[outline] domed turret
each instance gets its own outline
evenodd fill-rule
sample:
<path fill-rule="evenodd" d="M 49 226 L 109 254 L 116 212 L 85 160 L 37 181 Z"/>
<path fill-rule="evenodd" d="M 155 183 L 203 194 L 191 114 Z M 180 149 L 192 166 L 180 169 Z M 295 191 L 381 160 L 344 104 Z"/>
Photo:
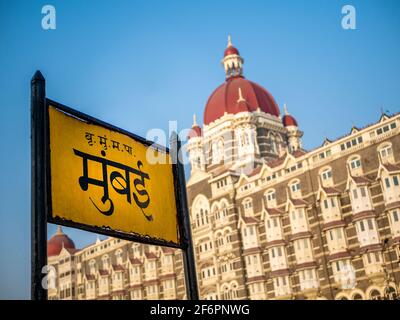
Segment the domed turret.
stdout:
<path fill-rule="evenodd" d="M 233 47 L 230 36 L 228 38 L 228 45 L 224 53 L 224 58 L 222 62 L 224 66 L 226 74 L 226 81 L 215 90 L 208 99 L 205 109 L 204 116 L 204 124 L 207 125 L 222 117 L 225 114 L 235 114 L 241 112 L 248 112 L 261 111 L 277 117 L 280 115 L 279 108 L 273 97 L 266 89 L 255 83 L 244 78 L 242 70 L 243 60 L 240 56 L 237 48 Z M 237 96 L 240 91 L 240 97 Z"/>
<path fill-rule="evenodd" d="M 200 137 L 202 136 L 202 131 L 201 127 L 197 124 L 196 117 L 196 115 L 193 115 L 193 123 L 192 127 L 189 131 L 188 135 L 187 137 L 189 141 L 191 138 Z"/>
<path fill-rule="evenodd" d="M 298 128 L 298 124 L 295 118 L 288 113 L 286 104 L 284 104 L 284 115 L 282 118 L 282 122 L 285 127 L 287 132 L 288 142 L 289 151 L 292 152 L 302 148 L 301 138 L 303 134 Z"/>
<path fill-rule="evenodd" d="M 56 233 L 48 240 L 47 245 L 47 253 L 48 257 L 53 256 L 59 255 L 60 251 L 61 252 L 62 248 L 71 249 L 75 249 L 75 245 L 73 241 L 65 234 L 63 232 L 61 226 L 59 226 Z"/>
<path fill-rule="evenodd" d="M 286 127 L 293 126 L 298 127 L 298 126 L 297 122 L 295 118 L 289 114 L 285 114 L 282 119 L 283 125 Z"/>
<path fill-rule="evenodd" d="M 242 68 L 244 61 L 240 55 L 238 49 L 233 46 L 231 40 L 230 36 L 228 36 L 228 43 L 227 47 L 224 52 L 224 57 L 222 61 L 221 61 L 224 67 L 226 74 L 226 79 L 237 76 L 241 76 L 243 72 Z"/>

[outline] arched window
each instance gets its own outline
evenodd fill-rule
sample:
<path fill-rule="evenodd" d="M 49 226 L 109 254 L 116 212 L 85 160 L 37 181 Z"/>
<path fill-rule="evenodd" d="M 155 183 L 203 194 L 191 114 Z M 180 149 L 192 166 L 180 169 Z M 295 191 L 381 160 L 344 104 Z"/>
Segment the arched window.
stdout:
<path fill-rule="evenodd" d="M 331 182 L 332 182 L 332 169 L 329 167 L 325 167 L 327 168 L 323 168 L 320 172 L 320 176 L 323 184 L 327 184 Z"/>
<path fill-rule="evenodd" d="M 221 138 L 218 142 L 218 146 L 219 158 L 219 162 L 221 162 L 224 158 L 224 143 L 222 139 Z"/>
<path fill-rule="evenodd" d="M 277 154 L 278 153 L 278 149 L 276 139 L 274 134 L 269 134 L 269 140 L 271 151 L 271 153 Z"/>
<path fill-rule="evenodd" d="M 392 144 L 390 143 L 384 143 L 378 147 L 378 152 L 380 153 L 381 159 L 385 162 L 388 158 L 392 158 L 393 154 Z"/>
<path fill-rule="evenodd" d="M 222 285 L 221 289 L 222 293 L 222 296 L 223 300 L 230 300 L 230 293 L 229 288 L 227 284 L 223 284 L 225 285 Z"/>
<path fill-rule="evenodd" d="M 251 198 L 246 198 L 243 202 L 244 212 L 245 216 L 253 216 L 254 212 L 253 211 L 253 202 Z"/>
<path fill-rule="evenodd" d="M 96 270 L 96 263 L 94 259 L 93 259 L 89 261 L 89 270 L 90 274 L 95 274 Z"/>
<path fill-rule="evenodd" d="M 214 202 L 211 207 L 212 216 L 213 215 L 215 220 L 218 221 L 220 218 L 220 213 L 218 203 Z"/>
<path fill-rule="evenodd" d="M 362 298 L 361 294 L 357 293 L 353 295 L 353 300 L 363 300 L 363 296 Z"/>
<path fill-rule="evenodd" d="M 140 244 L 136 243 L 132 245 L 132 252 L 134 256 L 140 255 Z"/>
<path fill-rule="evenodd" d="M 387 286 L 386 288 L 385 286 L 384 292 L 385 298 L 389 299 L 390 300 L 396 300 L 397 298 L 397 292 L 395 288 L 391 286 Z"/>
<path fill-rule="evenodd" d="M 224 153 L 224 143 L 222 139 L 220 139 L 216 141 L 213 141 L 212 146 L 212 164 L 216 164 L 220 163 L 223 159 Z"/>
<path fill-rule="evenodd" d="M 237 289 L 238 287 L 237 283 L 231 283 L 231 288 L 230 286 L 231 292 L 231 299 L 237 299 L 238 295 Z"/>
<path fill-rule="evenodd" d="M 118 249 L 120 250 L 117 250 L 115 254 L 116 258 L 116 261 L 117 265 L 122 265 L 122 249 Z"/>
<path fill-rule="evenodd" d="M 209 221 L 209 219 L 208 215 L 210 211 L 210 206 L 208 200 L 204 195 L 200 194 L 194 200 L 192 208 L 192 215 L 195 221 L 195 225 L 196 227 L 200 227 L 208 225 Z"/>
<path fill-rule="evenodd" d="M 361 175 L 362 173 L 362 166 L 361 157 L 357 155 L 349 158 L 348 163 L 348 165 L 350 169 L 352 175 Z"/>
<path fill-rule="evenodd" d="M 374 289 L 372 291 L 371 289 L 370 295 L 370 299 L 375 300 L 380 300 L 381 298 L 381 294 L 378 290 Z"/>
<path fill-rule="evenodd" d="M 274 189 L 273 189 L 266 191 L 265 196 L 266 204 L 268 208 L 272 208 L 276 207 L 276 193 Z"/>
<path fill-rule="evenodd" d="M 222 200 L 221 202 L 220 209 L 220 215 L 221 219 L 223 219 L 227 217 L 228 215 L 228 208 L 227 208 L 228 206 L 226 202 L 227 201 Z"/>
<path fill-rule="evenodd" d="M 289 183 L 289 185 L 290 191 L 293 198 L 299 198 L 297 197 L 301 196 L 301 186 L 299 178 L 294 180 Z"/>
<path fill-rule="evenodd" d="M 278 154 L 279 155 L 281 154 L 282 148 L 282 139 L 280 135 L 277 135 L 276 138 L 276 151 Z"/>
<path fill-rule="evenodd" d="M 225 240 L 223 234 L 221 233 L 217 233 L 216 236 L 218 246 L 221 247 L 225 244 Z"/>
<path fill-rule="evenodd" d="M 102 258 L 102 265 L 104 270 L 108 270 L 110 266 L 109 261 L 109 257 L 108 255 L 104 255 Z"/>
<path fill-rule="evenodd" d="M 237 152 L 239 157 L 244 155 L 253 154 L 256 150 L 257 148 L 255 140 L 255 133 L 256 135 L 255 129 L 249 127 L 247 128 L 239 128 L 235 129 L 235 137 L 237 141 L 237 145 L 238 149 Z"/>

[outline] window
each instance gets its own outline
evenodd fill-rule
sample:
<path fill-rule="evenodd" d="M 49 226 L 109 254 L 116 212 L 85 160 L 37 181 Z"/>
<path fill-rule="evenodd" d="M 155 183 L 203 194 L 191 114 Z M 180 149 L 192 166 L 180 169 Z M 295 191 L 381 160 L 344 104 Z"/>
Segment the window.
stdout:
<path fill-rule="evenodd" d="M 275 198 L 275 193 L 276 192 L 272 191 L 268 193 L 267 196 L 267 200 L 270 201 L 274 200 Z"/>
<path fill-rule="evenodd" d="M 360 231 L 363 232 L 365 231 L 364 222 L 362 221 L 361 220 L 359 224 L 360 228 Z"/>
<path fill-rule="evenodd" d="M 224 145 L 223 140 L 219 139 L 221 140 L 215 141 L 212 144 L 212 151 L 211 149 L 212 155 L 212 164 L 216 164 L 220 163 L 223 159 L 224 149 Z"/>
<path fill-rule="evenodd" d="M 276 207 L 276 194 L 274 190 L 269 190 L 266 195 L 267 207 L 270 208 Z"/>
<path fill-rule="evenodd" d="M 104 270 L 108 270 L 109 268 L 109 259 L 108 255 L 106 255 L 102 257 L 102 261 L 103 267 Z"/>
<path fill-rule="evenodd" d="M 205 279 L 206 279 L 216 276 L 216 272 L 214 267 L 211 266 L 203 268 L 201 274 L 202 274 L 202 278 Z"/>
<path fill-rule="evenodd" d="M 350 166 L 352 170 L 353 170 L 357 169 L 361 167 L 361 161 L 358 157 L 358 159 L 353 159 L 355 160 L 350 161 Z"/>
<path fill-rule="evenodd" d="M 217 180 L 216 186 L 217 184 L 217 189 L 219 189 L 225 187 L 227 184 L 227 180 L 226 178 L 218 181 Z"/>
<path fill-rule="evenodd" d="M 300 191 L 301 188 L 300 183 L 299 181 L 296 181 L 292 183 L 290 187 L 292 192 L 295 193 L 299 191 Z"/>
<path fill-rule="evenodd" d="M 278 277 L 273 279 L 274 288 L 275 296 L 282 296 L 291 294 L 291 289 L 289 283 L 289 278 L 286 276 L 282 276 L 284 277 Z"/>
<path fill-rule="evenodd" d="M 238 155 L 241 156 L 248 154 L 254 153 L 255 152 L 257 148 L 255 139 L 256 137 L 256 133 L 254 129 L 252 128 L 238 128 L 240 129 L 236 129 L 235 134 L 237 138 L 238 144 Z"/>
<path fill-rule="evenodd" d="M 287 268 L 286 252 L 284 247 L 283 246 L 279 246 L 277 247 L 273 247 L 269 249 L 268 250 L 269 254 L 270 266 L 272 271 Z"/>
<path fill-rule="evenodd" d="M 392 232 L 392 236 L 395 237 L 399 237 L 400 235 L 400 213 L 398 209 L 394 209 L 396 210 L 391 210 L 389 214 L 391 230 Z M 400 249 L 399 252 L 400 254 Z"/>
<path fill-rule="evenodd" d="M 331 154 L 331 150 L 329 150 L 331 149 L 327 150 L 318 154 L 318 156 L 320 160 L 325 159 L 325 158 L 330 156 Z"/>
<path fill-rule="evenodd" d="M 396 128 L 396 126 L 397 126 L 395 122 L 391 122 L 393 123 L 389 124 L 377 129 L 376 132 L 377 135 L 380 135 Z"/>
<path fill-rule="evenodd" d="M 385 178 L 384 181 L 385 181 L 385 185 L 387 189 L 390 188 L 390 179 L 389 178 Z"/>
<path fill-rule="evenodd" d="M 321 175 L 323 180 L 328 180 L 332 178 L 332 171 L 329 169 L 327 169 L 321 173 L 323 174 Z"/>
<path fill-rule="evenodd" d="M 252 216 L 253 214 L 253 203 L 252 199 L 247 199 L 243 201 L 243 204 L 245 216 Z"/>
<path fill-rule="evenodd" d="M 243 244 L 245 248 L 255 247 L 258 244 L 256 227 L 255 225 L 251 225 L 249 226 L 245 226 L 242 228 L 243 232 Z"/>
<path fill-rule="evenodd" d="M 357 145 L 362 143 L 363 141 L 362 135 L 358 137 L 353 139 L 342 144 L 341 145 L 341 150 L 343 151 L 347 149 L 351 148 Z"/>
<path fill-rule="evenodd" d="M 392 147 L 391 145 L 387 145 L 383 147 L 379 150 L 379 151 L 381 155 L 382 159 L 386 159 L 386 158 L 391 156 L 393 153 Z"/>
<path fill-rule="evenodd" d="M 392 212 L 393 220 L 394 222 L 398 222 L 399 220 L 399 216 L 397 210 L 395 210 Z"/>
<path fill-rule="evenodd" d="M 118 250 L 118 252 L 117 250 L 115 254 L 116 256 L 116 261 L 117 265 L 122 265 L 122 250 Z"/>
<path fill-rule="evenodd" d="M 96 267 L 96 263 L 95 260 L 91 260 L 89 263 L 90 274 L 94 274 L 96 270 L 95 271 Z"/>
<path fill-rule="evenodd" d="M 314 269 L 305 269 L 307 270 L 303 270 L 299 271 L 299 276 L 301 288 L 301 290 L 305 290 L 318 287 L 318 282 L 316 278 L 316 273 Z"/>
<path fill-rule="evenodd" d="M 368 219 L 364 219 L 357 222 L 356 223 L 356 227 L 358 239 L 360 246 L 375 244 L 380 242 L 376 223 L 374 218 L 370 218 Z"/>
<path fill-rule="evenodd" d="M 208 215 L 209 213 L 210 208 L 208 200 L 204 195 L 200 194 L 194 200 L 192 209 L 193 219 L 196 226 L 197 227 L 202 227 L 208 225 L 209 221 Z"/>
<path fill-rule="evenodd" d="M 252 207 L 252 201 L 251 200 L 247 200 L 244 204 L 245 209 L 251 209 Z"/>
<path fill-rule="evenodd" d="M 334 241 L 339 240 L 341 240 L 343 237 L 343 232 L 341 228 L 335 228 L 337 229 L 333 229 L 329 230 L 330 240 Z"/>
<path fill-rule="evenodd" d="M 200 211 L 197 215 L 196 218 L 197 226 L 200 227 L 205 225 L 208 224 L 208 212 L 206 210 L 200 209 Z"/>

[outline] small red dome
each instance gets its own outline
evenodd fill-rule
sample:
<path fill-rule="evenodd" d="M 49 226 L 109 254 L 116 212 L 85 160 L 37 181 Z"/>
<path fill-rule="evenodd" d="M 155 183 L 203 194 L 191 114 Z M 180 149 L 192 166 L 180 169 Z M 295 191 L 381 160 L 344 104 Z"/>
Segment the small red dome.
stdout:
<path fill-rule="evenodd" d="M 205 108 L 204 117 L 204 122 L 206 125 L 222 117 L 224 113 L 233 114 L 245 111 L 252 112 L 257 111 L 258 107 L 263 112 L 279 117 L 280 114 L 278 106 L 271 94 L 267 90 L 255 83 L 245 79 L 240 76 L 229 78 L 213 92 L 209 98 Z M 241 91 L 242 96 L 246 103 L 242 103 L 239 98 L 239 87 Z"/>
<path fill-rule="evenodd" d="M 282 119 L 283 124 L 285 127 L 292 126 L 296 126 L 296 127 L 298 126 L 297 122 L 294 117 L 288 114 L 286 114 Z"/>
<path fill-rule="evenodd" d="M 75 249 L 75 245 L 73 241 L 65 234 L 62 231 L 60 226 L 56 234 L 55 234 L 48 240 L 47 245 L 47 253 L 48 257 L 53 256 L 59 255 L 63 247 L 67 249 Z"/>
<path fill-rule="evenodd" d="M 239 53 L 238 49 L 234 47 L 231 45 L 227 47 L 224 52 L 224 57 L 228 56 L 229 55 L 239 55 Z"/>
<path fill-rule="evenodd" d="M 188 134 L 188 137 L 186 138 L 190 139 L 196 137 L 200 137 L 202 136 L 202 132 L 201 128 L 197 125 L 194 125 L 190 130 Z"/>

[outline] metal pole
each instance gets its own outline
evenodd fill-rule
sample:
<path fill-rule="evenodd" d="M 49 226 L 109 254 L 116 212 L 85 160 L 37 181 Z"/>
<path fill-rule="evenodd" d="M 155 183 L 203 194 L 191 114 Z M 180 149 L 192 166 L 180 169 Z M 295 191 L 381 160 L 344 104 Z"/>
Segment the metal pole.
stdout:
<path fill-rule="evenodd" d="M 181 159 L 183 159 L 180 140 L 176 132 L 173 132 L 170 139 L 171 148 L 170 149 L 172 162 L 175 164 L 176 171 L 177 187 L 176 189 L 179 200 L 179 207 L 177 207 L 179 219 L 182 225 L 180 229 L 180 237 L 182 238 L 185 248 L 182 250 L 187 294 L 188 299 L 193 300 L 199 300 L 196 270 L 194 252 L 191 231 L 189 213 L 187 199 L 185 177 L 184 168 Z"/>
<path fill-rule="evenodd" d="M 36 300 L 47 300 L 47 291 L 42 285 L 42 269 L 47 263 L 47 231 L 45 177 L 46 179 L 46 127 L 45 80 L 40 71 L 36 71 L 31 81 L 31 299 Z"/>

